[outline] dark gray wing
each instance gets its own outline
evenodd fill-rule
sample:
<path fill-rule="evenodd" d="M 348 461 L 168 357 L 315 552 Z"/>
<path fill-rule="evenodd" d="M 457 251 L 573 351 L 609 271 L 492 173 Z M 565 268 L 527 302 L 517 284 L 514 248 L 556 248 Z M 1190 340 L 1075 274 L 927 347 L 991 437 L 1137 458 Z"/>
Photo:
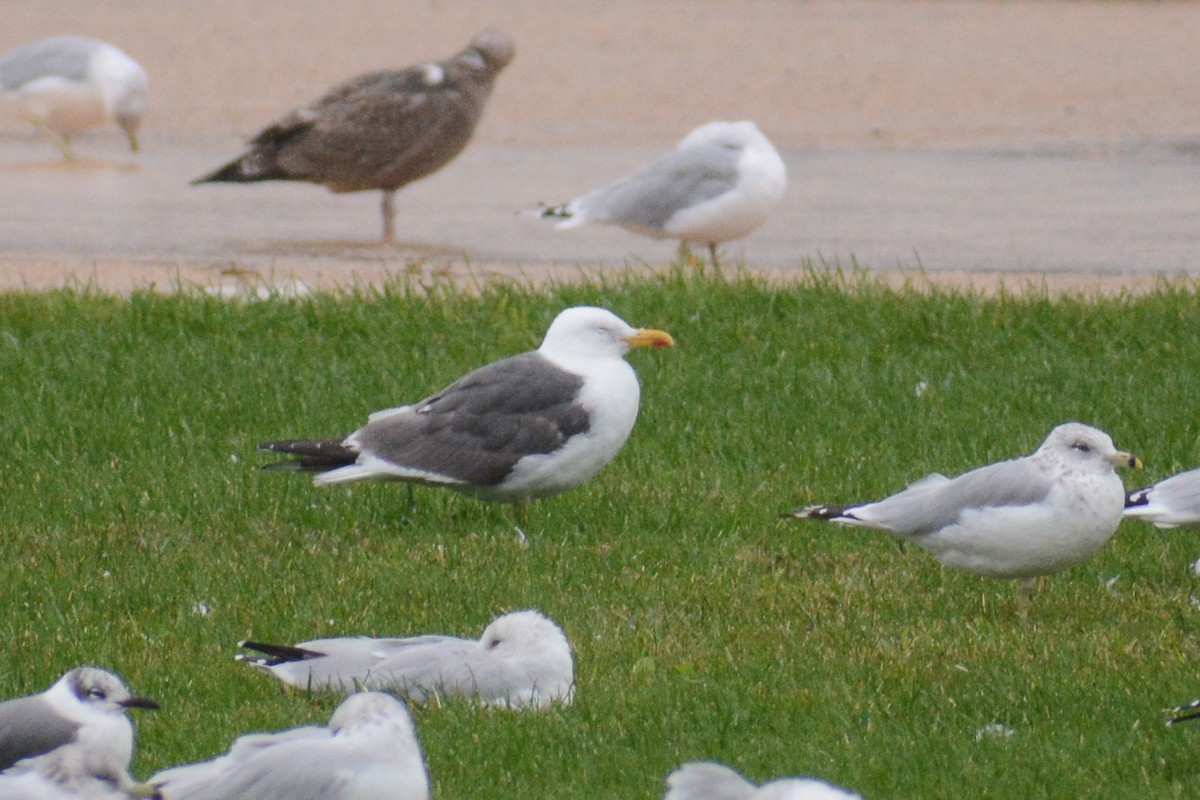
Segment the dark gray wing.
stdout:
<path fill-rule="evenodd" d="M 535 352 L 503 359 L 473 371 L 442 391 L 413 406 L 413 411 L 388 415 L 371 422 L 352 436 L 359 449 L 396 464 L 473 485 L 488 486 L 500 483 L 522 457 L 556 451 L 571 437 L 590 429 L 590 417 L 577 400 L 584 379 L 557 367 Z"/>
<path fill-rule="evenodd" d="M 580 211 L 587 217 L 606 220 L 612 223 L 662 229 L 675 213 L 719 196 L 736 186 L 738 179 L 737 164 L 743 152 L 742 148 L 731 148 L 714 141 L 672 151 L 653 163 L 616 183 L 585 196 L 578 201 Z"/>
<path fill-rule="evenodd" d="M 80 725 L 55 714 L 45 700 L 38 696 L 11 699 L 0 704 L 0 771 L 7 769 L 22 759 L 43 754 L 72 741 Z"/>
<path fill-rule="evenodd" d="M 102 44 L 96 40 L 77 36 L 59 36 L 32 42 L 15 49 L 0 59 L 0 87 L 11 90 L 38 78 L 50 75 L 57 75 L 73 81 L 81 81 L 86 77 L 90 58 Z"/>

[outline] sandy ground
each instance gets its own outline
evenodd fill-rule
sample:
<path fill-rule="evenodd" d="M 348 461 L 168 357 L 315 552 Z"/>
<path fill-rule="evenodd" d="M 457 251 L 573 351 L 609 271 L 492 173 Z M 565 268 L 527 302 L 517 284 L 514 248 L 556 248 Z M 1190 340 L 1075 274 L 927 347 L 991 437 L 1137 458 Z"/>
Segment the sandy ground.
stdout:
<path fill-rule="evenodd" d="M 609 229 L 557 232 L 523 213 L 540 201 L 561 201 L 636 167 L 709 118 L 753 118 L 776 143 L 789 165 L 790 185 L 784 204 L 762 229 L 729 248 L 729 256 L 780 274 L 809 262 L 928 273 L 941 280 L 1022 283 L 1050 273 L 1049 285 L 1145 286 L 1161 275 L 1200 273 L 1200 60 L 1194 56 L 1200 4 L 1187 2 L 918 0 L 611 0 L 508 0 L 503 3 L 373 0 L 262 2 L 163 3 L 156 0 L 4 2 L 0 51 L 36 37 L 71 31 L 109 38 L 140 61 L 152 78 L 152 110 L 144 127 L 144 153 L 132 158 L 113 131 L 95 132 L 77 141 L 85 162 L 69 168 L 18 123 L 0 126 L 0 286 L 48 286 L 74 280 L 120 289 L 137 285 L 298 279 L 308 285 L 373 280 L 394 272 L 537 276 L 668 260 L 674 246 Z M 242 141 L 264 124 L 350 74 L 448 56 L 486 24 L 511 33 L 518 56 L 501 78 L 473 146 L 449 168 L 399 195 L 401 246 L 379 247 L 376 195 L 335 197 L 316 187 L 272 184 L 189 188 L 186 181 L 236 154 Z"/>

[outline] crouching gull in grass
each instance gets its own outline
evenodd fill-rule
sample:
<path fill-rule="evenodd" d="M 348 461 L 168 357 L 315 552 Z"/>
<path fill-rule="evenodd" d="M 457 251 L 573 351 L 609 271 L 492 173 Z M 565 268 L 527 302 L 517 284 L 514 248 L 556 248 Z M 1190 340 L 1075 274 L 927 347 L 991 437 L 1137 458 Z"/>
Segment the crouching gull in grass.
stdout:
<path fill-rule="evenodd" d="M 110 121 L 114 122 L 125 132 L 132 150 L 138 151 L 137 131 L 147 107 L 148 80 L 143 68 L 119 48 L 100 40 L 81 36 L 65 35 L 38 40 L 18 47 L 0 58 L 0 106 L 7 106 L 31 123 L 70 160 L 76 158 L 68 140 L 69 135 Z"/>
<path fill-rule="evenodd" d="M 573 659 L 569 642 L 557 624 L 535 610 L 508 613 L 491 622 L 478 640 L 441 635 L 429 635 L 389 639 L 353 637 L 312 640 L 291 647 L 243 640 L 238 646 L 261 655 L 238 654 L 237 659 L 271 674 L 287 685 L 310 690 L 329 689 L 347 692 L 360 688 L 400 692 L 417 702 L 425 702 L 433 696 L 477 698 L 485 704 L 517 708 L 544 707 L 555 701 L 570 703 L 574 680 Z"/>
<path fill-rule="evenodd" d="M 622 358 L 631 348 L 674 344 L 668 333 L 650 329 L 635 329 L 610 312 L 596 307 L 572 307 L 557 315 L 538 350 L 497 361 L 471 372 L 438 393 L 419 402 L 371 414 L 366 425 L 347 436 L 329 439 L 272 441 L 259 445 L 260 449 L 290 454 L 299 459 L 267 465 L 267 469 L 317 471 L 314 482 L 320 486 L 375 477 L 450 488 L 488 500 L 519 501 L 548 496 L 571 488 L 592 477 L 617 454 L 629 436 L 638 413 L 640 388 L 632 367 Z"/>
<path fill-rule="evenodd" d="M 1113 467 L 1141 467 L 1139 459 L 1115 448 L 1108 433 L 1073 421 L 1054 428 L 1034 454 L 985 466 L 951 479 L 935 473 L 910 485 L 906 490 L 880 501 L 859 505 L 814 505 L 795 509 L 787 515 L 881 529 L 929 550 L 944 565 L 982 576 L 1025 580 L 1026 601 L 1033 578 L 1058 572 L 1085 561 L 1113 536 L 1122 518 L 1125 501 L 1125 487 Z"/>
<path fill-rule="evenodd" d="M 754 784 L 735 771 L 721 764 L 710 762 L 691 762 L 684 764 L 668 776 L 664 800 L 862 800 L 859 795 L 814 778 L 784 778 L 765 783 L 760 786 Z"/>
<path fill-rule="evenodd" d="M 227 753 L 212 760 L 170 768 L 152 776 L 148 781 L 170 800 L 429 800 L 429 778 L 414 725 L 404 703 L 393 697 L 379 692 L 363 692 L 347 697 L 332 714 L 327 727 L 308 726 L 274 733 L 248 734 L 237 739 Z"/>
<path fill-rule="evenodd" d="M 542 216 L 560 219 L 556 227 L 567 228 L 593 222 L 615 225 L 656 239 L 670 238 L 707 245 L 714 265 L 717 259 L 716 244 L 746 236 L 762 224 L 770 210 L 780 202 L 786 186 L 786 166 L 770 142 L 752 121 L 714 121 L 694 129 L 670 152 L 637 172 L 567 203 L 543 210 Z"/>
<path fill-rule="evenodd" d="M 157 702 L 133 695 L 123 681 L 112 673 L 98 668 L 85 666 L 70 670 L 44 693 L 0 702 L 0 770 L 7 776 L 21 779 L 17 782 L 0 784 L 0 797 L 5 790 L 20 791 L 35 796 L 52 794 L 56 788 L 68 792 L 75 791 L 88 796 L 104 796 L 107 790 L 133 796 L 147 796 L 153 793 L 134 781 L 128 770 L 134 747 L 134 727 L 125 712 L 129 708 L 157 709 Z"/>
<path fill-rule="evenodd" d="M 1200 524 L 1200 469 L 1193 469 L 1165 479 L 1155 484 L 1130 492 L 1127 497 L 1124 515 L 1128 517 L 1146 520 L 1161 528 L 1169 528 L 1183 525 L 1192 526 Z"/>
<path fill-rule="evenodd" d="M 416 65 L 407 69 L 378 71 L 352 78 L 256 134 L 247 153 L 192 184 L 211 182 L 304 181 L 322 185 L 336 193 L 382 190 L 383 242 L 395 242 L 394 195 L 399 188 L 440 170 L 466 147 L 482 114 L 496 76 L 513 58 L 514 46 L 507 34 L 489 29 L 475 37 L 463 51 L 447 60 Z"/>

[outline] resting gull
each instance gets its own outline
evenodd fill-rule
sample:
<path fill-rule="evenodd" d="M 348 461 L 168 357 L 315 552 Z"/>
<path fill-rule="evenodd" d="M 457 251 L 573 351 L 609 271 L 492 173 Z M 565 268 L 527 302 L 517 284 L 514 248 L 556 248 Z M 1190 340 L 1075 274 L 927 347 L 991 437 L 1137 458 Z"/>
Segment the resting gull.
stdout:
<path fill-rule="evenodd" d="M 1124 515 L 1128 517 L 1146 520 L 1161 528 L 1200 524 L 1200 469 L 1193 469 L 1167 478 L 1155 484 L 1130 492 L 1127 497 Z"/>
<path fill-rule="evenodd" d="M 350 695 L 334 711 L 327 727 L 308 726 L 274 733 L 244 735 L 236 740 L 227 753 L 212 760 L 170 768 L 152 776 L 148 782 L 159 789 L 166 800 L 337 800 L 429 800 L 429 778 L 412 720 L 403 703 L 384 693 L 366 692 Z"/>
<path fill-rule="evenodd" d="M 573 684 L 573 660 L 570 645 L 559 626 L 535 610 L 508 613 L 491 622 L 478 640 L 439 635 L 387 639 L 356 637 L 311 640 L 290 647 L 243 640 L 239 646 L 263 655 L 239 655 L 237 659 L 269 673 L 288 685 L 306 689 L 352 691 L 358 688 L 397 691 L 420 703 L 434 695 L 475 697 L 487 704 L 517 708 L 544 707 L 555 701 L 570 702 Z"/>
<path fill-rule="evenodd" d="M 125 794 L 136 794 L 140 789 L 128 772 L 134 745 L 133 725 L 124 710 L 131 708 L 157 709 L 157 702 L 131 694 L 122 680 L 112 673 L 98 668 L 85 666 L 70 670 L 44 693 L 0 702 L 0 769 L 28 775 L 18 783 L 28 791 L 35 791 L 39 783 L 45 792 L 54 786 L 100 787 L 100 792 L 84 790 L 88 794 L 103 794 L 103 786 L 108 785 Z M 17 784 L 3 784 L 15 792 Z"/>
<path fill-rule="evenodd" d="M 382 190 L 383 242 L 395 242 L 394 195 L 397 190 L 442 168 L 463 150 L 471 138 L 492 89 L 494 79 L 515 55 L 511 38 L 498 30 L 487 30 L 475 37 L 462 52 L 444 61 L 421 64 L 405 69 L 373 72 L 350 79 L 256 134 L 247 153 L 192 184 L 210 182 L 305 181 L 322 185 L 336 193 Z"/>
<path fill-rule="evenodd" d="M 815 505 L 795 509 L 789 516 L 819 519 L 886 530 L 904 541 L 910 541 L 932 552 L 943 564 L 981 576 L 1025 579 L 1027 587 L 1033 577 L 1055 573 L 1085 561 L 1113 536 L 1123 516 L 1125 490 L 1115 466 L 1141 467 L 1138 458 L 1116 449 L 1107 433 L 1073 421 L 1054 428 L 1034 454 L 985 466 L 951 479 L 936 473 L 883 500 L 861 505 Z"/>
<path fill-rule="evenodd" d="M 637 172 L 567 203 L 543 210 L 542 216 L 560 219 L 557 228 L 569 228 L 592 222 L 615 225 L 656 239 L 670 238 L 707 245 L 715 265 L 717 244 L 747 235 L 763 223 L 769 211 L 782 199 L 786 183 L 786 166 L 770 142 L 752 121 L 714 121 L 694 129 L 670 152 Z"/>
<path fill-rule="evenodd" d="M 500 360 L 471 372 L 438 393 L 419 402 L 370 414 L 367 424 L 348 436 L 316 440 L 286 440 L 262 443 L 258 448 L 298 456 L 296 460 L 278 462 L 265 468 L 316 471 L 315 483 L 320 486 L 375 477 L 450 488 L 488 500 L 519 501 L 544 497 L 569 489 L 591 478 L 616 455 L 630 434 L 638 412 L 640 388 L 632 367 L 622 358 L 631 348 L 674 344 L 668 333 L 651 329 L 635 329 L 610 312 L 596 307 L 572 307 L 557 315 L 538 350 Z"/>
<path fill-rule="evenodd" d="M 723 765 L 710 762 L 690 762 L 683 765 L 668 776 L 664 800 L 861 800 L 860 795 L 832 785 L 824 781 L 811 778 L 787 778 L 775 780 L 758 786 L 752 783 L 735 771 Z"/>
<path fill-rule="evenodd" d="M 63 35 L 34 41 L 18 47 L 0 58 L 0 100 L 30 122 L 70 160 L 75 158 L 68 139 L 69 135 L 112 120 L 125 132 L 133 152 L 138 150 L 137 131 L 147 107 L 148 82 L 144 69 L 123 51 L 109 43 L 85 36 Z"/>

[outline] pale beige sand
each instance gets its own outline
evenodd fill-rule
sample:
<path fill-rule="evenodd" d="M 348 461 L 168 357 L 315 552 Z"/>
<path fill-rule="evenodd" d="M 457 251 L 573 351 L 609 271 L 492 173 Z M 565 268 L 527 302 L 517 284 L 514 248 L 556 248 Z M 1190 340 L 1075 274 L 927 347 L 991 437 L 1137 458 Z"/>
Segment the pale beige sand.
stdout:
<path fill-rule="evenodd" d="M 486 4 L 461 0 L 398 3 L 394 0 L 168 3 L 151 0 L 43 0 L 6 6 L 0 48 L 59 32 L 81 32 L 118 42 L 143 64 L 151 76 L 153 109 L 146 123 L 147 148 L 204 147 L 234 155 L 237 142 L 282 113 L 355 72 L 446 56 L 487 23 L 503 28 L 517 41 L 518 56 L 501 79 L 476 140 L 486 146 L 661 149 L 699 121 L 715 118 L 754 118 L 782 148 L 836 147 L 849 149 L 1118 147 L 1141 142 L 1195 142 L 1200 135 L 1200 59 L 1195 58 L 1200 3 L 1072 0 L 651 0 L 515 0 Z M 66 273 L 110 287 L 213 280 L 213 258 L 153 258 L 104 242 L 92 253 L 56 251 L 54 244 L 0 241 L 1 285 L 57 285 Z M 275 266 L 314 284 L 347 279 L 347 267 L 323 271 L 319 260 L 281 252 Z M 403 258 L 350 265 L 360 280 L 406 269 Z M 511 274 L 514 264 L 474 264 L 477 272 Z M 554 273 L 555 265 L 519 265 L 526 273 Z M 26 132 L 7 123 L 0 146 Z M 48 153 L 37 169 L 55 170 Z M 1154 277 L 1138 276 L 1130 284 L 1144 285 Z"/>

